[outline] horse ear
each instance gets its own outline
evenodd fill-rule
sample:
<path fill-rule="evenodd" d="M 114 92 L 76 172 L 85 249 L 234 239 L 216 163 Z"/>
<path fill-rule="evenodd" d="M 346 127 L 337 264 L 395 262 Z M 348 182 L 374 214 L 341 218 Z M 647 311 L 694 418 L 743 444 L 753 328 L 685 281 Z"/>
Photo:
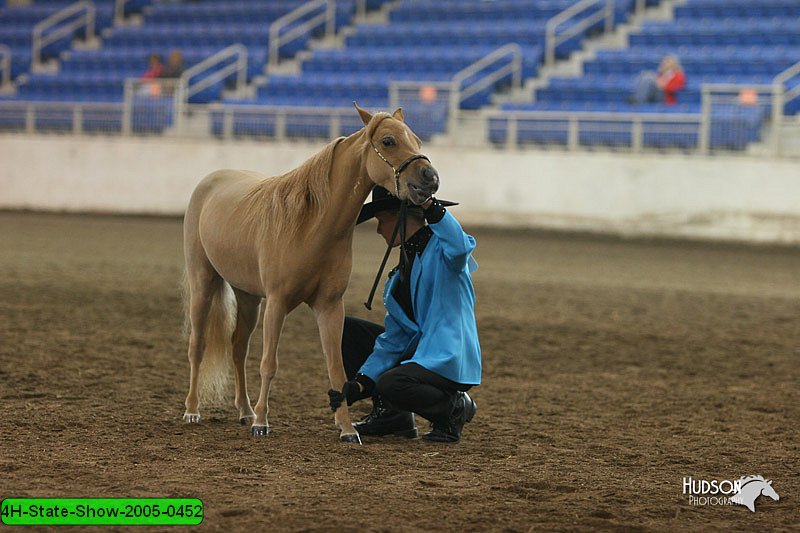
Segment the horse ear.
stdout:
<path fill-rule="evenodd" d="M 771 486 L 773 481 L 771 480 L 767 480 L 767 484 Z"/>
<path fill-rule="evenodd" d="M 398 107 L 394 112 L 392 116 L 396 119 L 402 121 L 404 121 L 404 115 L 402 107 Z"/>
<path fill-rule="evenodd" d="M 369 123 L 372 118 L 372 114 L 371 114 L 365 110 L 359 107 L 357 103 L 354 101 L 353 103 L 355 107 L 359 114 L 362 121 L 365 126 Z"/>

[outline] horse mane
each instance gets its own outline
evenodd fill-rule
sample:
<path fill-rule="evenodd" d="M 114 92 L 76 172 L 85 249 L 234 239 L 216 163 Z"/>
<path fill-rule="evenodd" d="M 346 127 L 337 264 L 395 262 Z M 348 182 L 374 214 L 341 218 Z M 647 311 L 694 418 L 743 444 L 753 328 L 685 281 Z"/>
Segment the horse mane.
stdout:
<path fill-rule="evenodd" d="M 318 152 L 296 168 L 282 175 L 264 179 L 247 194 L 248 209 L 245 209 L 243 223 L 251 227 L 260 217 L 265 216 L 271 234 L 292 238 L 305 222 L 319 218 L 328 206 L 330 198 L 330 174 L 333 161 L 334 148 L 346 137 L 339 137 L 331 142 Z M 366 139 L 371 139 L 380 122 L 393 115 L 385 112 L 376 112 L 365 127 Z M 370 141 L 366 141 L 364 149 L 368 149 Z M 356 135 L 363 130 L 359 130 L 351 135 Z"/>
<path fill-rule="evenodd" d="M 266 218 L 270 233 L 291 238 L 305 222 L 319 218 L 328 206 L 330 198 L 330 175 L 335 147 L 344 137 L 340 137 L 327 144 L 324 148 L 296 168 L 282 175 L 263 179 L 251 190 L 245 200 L 251 204 L 248 209 L 243 210 L 244 224 L 251 225 L 262 217 Z"/>

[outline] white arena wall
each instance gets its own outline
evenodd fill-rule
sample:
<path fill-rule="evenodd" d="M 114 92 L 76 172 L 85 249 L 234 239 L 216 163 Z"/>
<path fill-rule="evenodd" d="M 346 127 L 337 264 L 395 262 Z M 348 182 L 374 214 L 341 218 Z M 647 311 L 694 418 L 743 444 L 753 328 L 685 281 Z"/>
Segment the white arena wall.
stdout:
<path fill-rule="evenodd" d="M 428 146 L 424 148 L 441 175 L 442 187 L 438 196 L 462 202 L 454 211 L 464 223 L 587 231 L 634 236 L 660 236 L 800 244 L 800 161 L 735 155 L 704 157 L 675 154 L 617 154 L 597 152 L 523 151 Z M 251 169 L 270 175 L 282 173 L 296 166 L 321 147 L 323 143 L 279 143 L 160 138 L 103 138 L 97 137 L 0 135 L 0 208 L 55 211 L 182 215 L 194 185 L 208 172 L 225 167 Z"/>

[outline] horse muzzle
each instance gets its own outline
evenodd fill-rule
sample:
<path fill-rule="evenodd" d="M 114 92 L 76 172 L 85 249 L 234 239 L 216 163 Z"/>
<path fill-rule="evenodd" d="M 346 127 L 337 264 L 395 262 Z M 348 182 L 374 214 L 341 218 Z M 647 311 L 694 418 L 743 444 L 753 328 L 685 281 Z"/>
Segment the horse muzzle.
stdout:
<path fill-rule="evenodd" d="M 433 166 L 428 165 L 420 169 L 418 181 L 415 183 L 410 181 L 407 183 L 409 194 L 409 200 L 416 205 L 420 205 L 434 195 L 438 190 L 440 182 L 438 173 Z"/>

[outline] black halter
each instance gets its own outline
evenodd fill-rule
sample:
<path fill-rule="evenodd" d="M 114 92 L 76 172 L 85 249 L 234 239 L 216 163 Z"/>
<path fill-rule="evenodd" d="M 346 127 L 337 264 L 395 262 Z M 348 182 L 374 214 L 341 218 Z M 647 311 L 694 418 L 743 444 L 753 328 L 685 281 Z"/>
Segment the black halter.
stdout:
<path fill-rule="evenodd" d="M 401 163 L 399 167 L 394 167 L 378 149 L 370 139 L 370 143 L 373 149 L 382 160 L 393 170 L 396 188 L 396 194 L 399 199 L 399 181 L 401 173 L 413 162 L 417 160 L 424 159 L 430 163 L 430 159 L 426 156 L 422 154 L 416 154 L 411 156 Z"/>
<path fill-rule="evenodd" d="M 400 238 L 400 246 L 401 250 L 399 274 L 401 281 L 408 273 L 406 271 L 408 263 L 408 259 L 405 248 L 406 232 L 406 214 L 408 201 L 404 200 L 400 200 L 401 201 L 397 222 L 395 226 L 382 261 L 369 294 L 368 299 L 364 304 L 368 311 L 372 309 L 371 305 L 381 276 L 383 272 L 394 242 L 399 230 Z M 430 162 L 429 158 L 422 154 L 416 154 L 411 156 L 401 163 L 399 167 L 394 167 L 381 153 L 370 139 L 370 143 L 373 149 L 384 162 L 393 169 L 397 196 L 399 200 L 399 180 L 401 173 L 414 161 L 421 159 Z"/>

